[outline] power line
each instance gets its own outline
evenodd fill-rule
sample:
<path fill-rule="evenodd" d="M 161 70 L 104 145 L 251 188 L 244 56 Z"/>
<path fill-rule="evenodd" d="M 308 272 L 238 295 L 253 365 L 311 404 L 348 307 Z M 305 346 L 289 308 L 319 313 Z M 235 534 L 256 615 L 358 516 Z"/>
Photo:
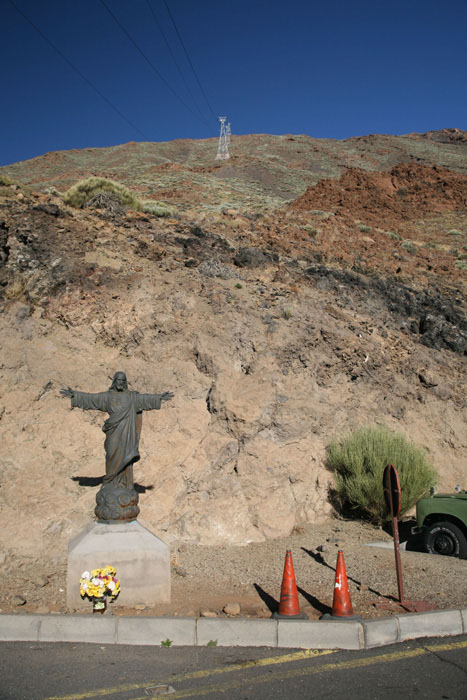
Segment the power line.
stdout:
<path fill-rule="evenodd" d="M 132 128 L 140 134 L 145 140 L 149 141 L 151 139 L 135 125 L 87 78 L 61 51 L 42 31 L 12 0 L 9 1 L 15 9 L 37 32 L 54 50 L 93 90 Z"/>
<path fill-rule="evenodd" d="M 136 42 L 124 26 L 115 15 L 104 0 L 100 0 L 101 3 L 127 37 L 137 50 L 143 57 L 153 71 L 165 85 L 170 92 L 199 120 L 200 118 L 183 99 L 178 94 L 171 86 Z M 203 119 L 201 120 L 209 127 L 210 125 Z"/>
<path fill-rule="evenodd" d="M 204 119 L 204 116 L 201 111 L 194 96 L 190 87 L 187 82 L 178 62 L 173 52 L 169 42 L 163 30 L 162 25 L 157 16 L 150 2 L 150 0 L 146 0 L 148 6 L 153 17 L 155 23 L 159 31 L 163 38 L 167 48 L 169 52 L 181 78 L 184 84 L 186 89 L 193 101 L 202 118 Z"/>
<path fill-rule="evenodd" d="M 176 32 L 185 53 L 187 59 L 189 63 L 199 87 L 201 92 L 202 93 L 212 115 L 216 120 L 216 117 L 204 90 L 191 60 L 189 56 L 186 48 L 173 16 L 168 5 L 166 0 L 163 1 L 165 5 Z"/>

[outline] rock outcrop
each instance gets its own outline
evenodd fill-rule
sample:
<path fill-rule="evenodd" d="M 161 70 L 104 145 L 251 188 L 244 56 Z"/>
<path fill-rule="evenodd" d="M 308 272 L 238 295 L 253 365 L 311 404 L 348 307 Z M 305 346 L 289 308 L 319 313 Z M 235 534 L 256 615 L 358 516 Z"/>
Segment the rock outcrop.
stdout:
<path fill-rule="evenodd" d="M 132 389 L 152 392 L 173 391 L 176 397 L 161 409 L 144 415 L 140 461 L 134 466 L 143 522 L 168 543 L 241 544 L 287 535 L 303 524 L 327 519 L 332 511 L 327 496 L 332 477 L 326 467 L 325 450 L 330 441 L 361 425 L 380 423 L 427 447 L 446 491 L 465 480 L 467 414 L 465 372 L 465 272 L 453 262 L 460 257 L 466 234 L 456 230 L 457 251 L 430 246 L 409 254 L 395 237 L 387 236 L 384 219 L 366 236 L 349 221 L 304 211 L 304 206 L 254 216 L 234 211 L 163 220 L 131 211 L 71 210 L 58 196 L 12 190 L 0 196 L 1 359 L 0 364 L 0 541 L 7 554 L 63 560 L 68 540 L 90 521 L 104 468 L 102 414 L 71 410 L 58 389 L 69 386 L 85 391 L 105 390 L 115 370 L 125 370 Z M 442 224 L 445 240 L 454 221 L 449 218 Z"/>

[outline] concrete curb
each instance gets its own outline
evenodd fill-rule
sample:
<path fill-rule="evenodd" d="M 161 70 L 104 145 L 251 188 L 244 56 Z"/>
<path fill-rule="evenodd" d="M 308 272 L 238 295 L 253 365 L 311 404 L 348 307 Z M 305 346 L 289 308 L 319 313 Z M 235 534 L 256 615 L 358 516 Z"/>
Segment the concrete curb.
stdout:
<path fill-rule="evenodd" d="M 355 650 L 372 648 L 424 637 L 455 636 L 467 633 L 467 607 L 462 609 L 398 615 L 393 617 L 359 621 L 316 621 L 232 618 L 131 617 L 84 615 L 66 615 L 0 614 L 0 641 L 75 642 L 161 646 L 164 641 L 170 640 L 172 646 L 233 646 L 317 649 L 344 649 Z"/>

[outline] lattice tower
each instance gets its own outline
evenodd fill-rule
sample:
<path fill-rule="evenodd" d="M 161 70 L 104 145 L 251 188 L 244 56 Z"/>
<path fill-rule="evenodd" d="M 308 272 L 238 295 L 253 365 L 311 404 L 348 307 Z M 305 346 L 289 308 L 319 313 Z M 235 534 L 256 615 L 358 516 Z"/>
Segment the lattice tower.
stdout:
<path fill-rule="evenodd" d="M 227 133 L 226 128 L 225 121 L 226 123 L 226 117 L 219 117 L 220 125 L 220 133 L 217 153 L 216 160 L 225 160 L 230 158 L 228 147 Z"/>

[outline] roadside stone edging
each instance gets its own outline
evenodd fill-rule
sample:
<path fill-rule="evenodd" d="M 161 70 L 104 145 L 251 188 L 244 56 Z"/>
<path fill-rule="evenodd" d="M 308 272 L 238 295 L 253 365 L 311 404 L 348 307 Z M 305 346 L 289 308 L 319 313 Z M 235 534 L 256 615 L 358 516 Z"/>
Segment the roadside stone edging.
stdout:
<path fill-rule="evenodd" d="M 227 618 L 149 617 L 121 617 L 117 616 L 71 615 L 0 614 L 0 642 L 30 641 L 39 642 L 75 642 L 161 646 L 163 642 L 170 642 L 169 646 L 238 646 L 317 649 L 342 649 L 355 650 L 372 648 L 424 637 L 453 636 L 467 634 L 467 607 L 456 610 L 433 611 L 360 621 L 333 620 L 329 621 Z"/>

